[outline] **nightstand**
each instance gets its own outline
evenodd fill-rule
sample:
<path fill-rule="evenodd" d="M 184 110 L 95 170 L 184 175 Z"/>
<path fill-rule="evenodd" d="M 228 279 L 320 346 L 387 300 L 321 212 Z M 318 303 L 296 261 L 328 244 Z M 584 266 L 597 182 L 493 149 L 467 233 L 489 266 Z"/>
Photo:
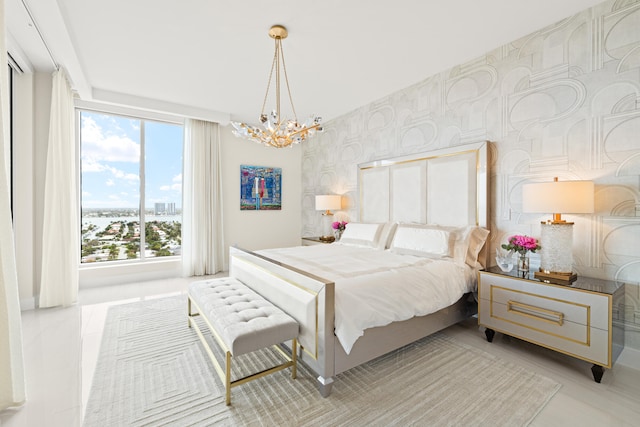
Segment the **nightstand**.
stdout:
<path fill-rule="evenodd" d="M 595 382 L 600 382 L 605 368 L 611 368 L 624 346 L 624 331 L 622 325 L 613 325 L 614 303 L 624 297 L 624 283 L 579 276 L 577 280 L 568 286 L 545 283 L 535 278 L 533 271 L 523 277 L 515 270 L 508 273 L 503 272 L 497 267 L 493 267 L 479 273 L 478 287 L 479 303 L 478 318 L 479 324 L 486 327 L 485 335 L 490 343 L 496 331 L 593 363 L 592 371 Z"/>
<path fill-rule="evenodd" d="M 310 237 L 302 237 L 302 246 L 308 246 L 324 244 L 329 244 L 333 242 L 322 240 L 320 240 L 320 237 L 314 236 Z"/>

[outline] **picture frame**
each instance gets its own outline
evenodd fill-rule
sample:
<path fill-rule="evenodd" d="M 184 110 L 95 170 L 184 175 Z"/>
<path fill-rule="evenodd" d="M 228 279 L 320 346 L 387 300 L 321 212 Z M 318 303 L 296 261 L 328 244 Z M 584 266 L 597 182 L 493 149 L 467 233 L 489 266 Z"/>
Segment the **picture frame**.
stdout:
<path fill-rule="evenodd" d="M 282 169 L 277 167 L 242 165 L 240 167 L 240 210 L 244 211 L 251 210 L 282 210 Z"/>

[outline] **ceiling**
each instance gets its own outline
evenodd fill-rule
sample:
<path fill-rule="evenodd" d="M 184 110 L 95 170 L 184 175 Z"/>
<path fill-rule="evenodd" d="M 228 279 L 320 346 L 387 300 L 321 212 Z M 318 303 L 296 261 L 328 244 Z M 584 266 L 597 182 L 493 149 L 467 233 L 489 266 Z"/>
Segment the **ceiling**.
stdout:
<path fill-rule="evenodd" d="M 52 59 L 68 71 L 74 87 L 83 99 L 118 103 L 170 112 L 198 111 L 222 122 L 228 119 L 256 123 L 265 92 L 275 45 L 267 32 L 274 23 L 286 26 L 290 34 L 283 44 L 293 99 L 300 120 L 315 112 L 327 121 L 494 49 L 595 5 L 602 0 L 340 0 L 244 0 L 240 1 L 192 0 L 5 0 L 9 51 L 28 69 L 49 72 L 54 68 Z M 283 97 L 283 112 L 289 117 L 287 105 Z"/>

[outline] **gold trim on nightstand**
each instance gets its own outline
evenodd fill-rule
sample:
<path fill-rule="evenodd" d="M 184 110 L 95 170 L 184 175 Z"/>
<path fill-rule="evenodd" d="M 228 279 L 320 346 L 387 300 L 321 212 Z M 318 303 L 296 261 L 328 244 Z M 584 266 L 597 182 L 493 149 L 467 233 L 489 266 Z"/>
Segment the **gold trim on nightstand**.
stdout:
<path fill-rule="evenodd" d="M 562 326 L 563 324 L 564 314 L 560 312 L 554 311 L 515 301 L 509 300 L 507 303 L 507 311 L 520 315 L 539 320 L 555 324 Z M 549 318 L 543 316 L 555 317 L 558 319 Z"/>
<path fill-rule="evenodd" d="M 490 316 L 496 319 L 532 330 L 561 339 L 589 347 L 591 339 L 591 308 L 590 306 L 556 298 L 549 297 L 532 293 L 490 284 Z M 495 315 L 494 312 L 494 304 L 501 304 L 495 301 L 494 296 L 494 289 L 498 289 L 510 292 L 558 302 L 571 305 L 585 309 L 586 313 L 585 325 L 586 333 L 586 337 L 585 341 L 575 339 L 562 335 L 551 332 L 522 323 Z M 532 315 L 528 315 L 527 317 L 552 323 L 557 324 L 549 319 Z M 518 311 L 517 314 L 526 315 Z M 516 303 L 518 304 L 527 305 L 522 303 Z M 506 307 L 510 312 L 509 306 Z M 550 310 L 547 311 L 554 313 Z M 564 317 L 562 313 L 560 313 Z"/>

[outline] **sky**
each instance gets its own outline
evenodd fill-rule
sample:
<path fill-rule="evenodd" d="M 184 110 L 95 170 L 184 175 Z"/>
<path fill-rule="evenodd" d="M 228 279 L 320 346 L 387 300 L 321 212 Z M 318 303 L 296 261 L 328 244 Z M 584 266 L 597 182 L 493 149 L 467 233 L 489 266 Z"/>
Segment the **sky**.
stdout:
<path fill-rule="evenodd" d="M 81 146 L 82 208 L 138 208 L 140 203 L 140 159 L 142 135 L 142 121 L 138 119 L 95 112 L 82 111 L 80 116 L 81 124 Z M 146 192 L 145 209 L 153 209 L 155 202 L 175 203 L 176 208 L 181 208 L 182 166 L 182 152 L 183 130 L 181 125 L 149 121 L 144 122 Z"/>

